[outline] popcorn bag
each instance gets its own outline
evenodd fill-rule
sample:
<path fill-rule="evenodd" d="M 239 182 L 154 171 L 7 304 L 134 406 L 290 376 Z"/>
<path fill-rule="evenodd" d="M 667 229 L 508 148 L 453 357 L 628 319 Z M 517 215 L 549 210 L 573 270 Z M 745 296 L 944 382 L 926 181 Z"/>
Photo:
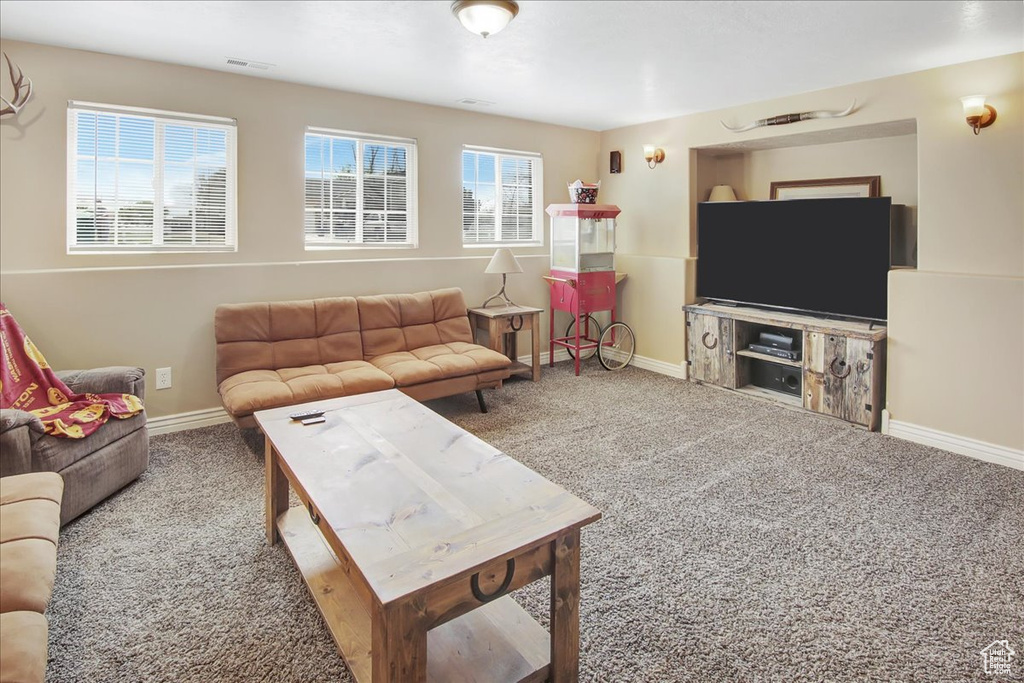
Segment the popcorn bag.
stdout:
<path fill-rule="evenodd" d="M 568 187 L 571 203 L 580 204 L 595 204 L 600 186 L 600 180 L 595 184 L 584 183 L 578 178 L 575 182 L 568 183 Z"/>

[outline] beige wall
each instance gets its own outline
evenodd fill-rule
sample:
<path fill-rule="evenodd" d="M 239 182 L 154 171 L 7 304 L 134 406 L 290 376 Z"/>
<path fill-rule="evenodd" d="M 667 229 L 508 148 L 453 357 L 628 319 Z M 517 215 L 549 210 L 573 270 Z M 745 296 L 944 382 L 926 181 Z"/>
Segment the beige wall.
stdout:
<path fill-rule="evenodd" d="M 916 193 L 905 185 L 885 190 L 916 197 L 920 272 L 901 272 L 890 277 L 890 349 L 887 407 L 892 419 L 1018 449 L 1024 448 L 1021 414 L 1024 374 L 1020 370 L 1022 318 L 1024 314 L 1024 138 L 1024 55 L 1016 54 L 811 93 L 607 131 L 601 136 L 602 199 L 620 205 L 620 262 L 630 262 L 630 288 L 660 294 L 657 302 L 637 302 L 644 310 L 623 309 L 624 319 L 637 322 L 638 351 L 658 360 L 677 364 L 685 356 L 681 326 L 661 323 L 651 311 L 674 311 L 693 298 L 693 216 L 696 202 L 705 199 L 708 181 L 691 170 L 703 167 L 696 149 L 752 140 L 785 147 L 787 137 L 834 131 L 845 140 L 848 129 L 916 119 Z M 765 181 L 788 165 L 824 176 L 880 174 L 865 163 L 836 164 L 821 149 L 810 148 L 749 153 L 748 161 L 716 160 L 717 170 L 727 175 L 742 171 L 746 191 L 760 196 Z M 843 108 L 856 97 L 859 109 L 845 119 L 817 120 L 735 134 L 721 128 L 720 120 L 735 124 L 787 112 Z M 964 122 L 958 97 L 983 92 L 999 114 L 996 124 L 974 136 Z M 972 333 L 1001 340 L 980 353 L 963 352 L 960 369 L 948 371 L 953 347 Z M 641 146 L 646 142 L 664 147 L 667 160 L 652 171 L 644 165 Z M 610 150 L 621 150 L 625 158 L 623 174 L 608 175 L 606 161 Z M 880 160 L 880 168 L 905 166 L 907 150 L 896 144 L 894 157 Z M 754 171 L 753 156 L 773 159 L 768 170 Z M 965 307 L 976 327 L 961 325 Z M 953 335 L 942 341 L 931 335 L 941 330 Z M 884 142 L 858 141 L 863 149 Z"/>
<path fill-rule="evenodd" d="M 595 176 L 600 135 L 594 132 L 197 69 L 9 41 L 1 46 L 35 82 L 33 98 L 16 120 L 5 119 L 0 127 L 0 295 L 56 368 L 89 367 L 107 364 L 134 364 L 146 368 L 150 381 L 148 408 L 153 417 L 215 407 L 212 316 L 217 303 L 412 291 L 448 286 L 462 286 L 470 305 L 480 303 L 500 285 L 497 277 L 481 274 L 493 251 L 461 247 L 461 146 L 465 143 L 540 152 L 544 158 L 544 203 L 566 200 L 565 182 Z M 72 99 L 232 117 L 238 120 L 239 207 L 239 251 L 231 254 L 67 255 L 65 246 L 66 102 Z M 305 252 L 302 240 L 304 127 L 308 125 L 417 138 L 419 158 L 419 248 L 415 250 L 344 250 Z M 526 273 L 509 277 L 509 294 L 520 303 L 547 307 L 549 290 L 539 276 L 548 272 L 548 246 L 518 249 Z M 170 390 L 152 391 L 154 369 L 167 366 L 173 368 L 174 384 Z"/>
<path fill-rule="evenodd" d="M 238 266 L 178 267 L 142 271 L 58 269 L 41 275 L 2 275 L 2 297 L 54 367 L 61 369 L 129 364 L 147 368 L 147 410 L 157 417 L 220 406 L 216 391 L 212 314 L 219 303 L 296 299 L 328 295 L 360 295 L 387 292 L 408 292 L 455 284 L 462 287 L 470 305 L 478 305 L 497 288 L 495 277 L 482 274 L 487 260 L 453 258 L 435 260 L 319 262 Z M 547 291 L 540 277 L 549 271 L 546 256 L 520 258 L 525 272 L 510 279 L 509 291 L 516 301 L 547 307 Z M 173 367 L 173 388 L 154 392 L 155 367 Z"/>
<path fill-rule="evenodd" d="M 893 419 L 1000 445 L 1020 448 L 1024 421 L 1024 279 L 896 270 L 890 273 L 890 317 L 888 351 L 888 401 Z"/>
<path fill-rule="evenodd" d="M 746 199 L 770 199 L 770 184 L 774 181 L 881 175 L 881 195 L 892 197 L 893 203 L 916 206 L 918 202 L 917 149 L 917 135 L 905 135 L 895 137 L 848 141 L 839 143 L 804 146 L 753 151 L 745 155 L 741 190 Z"/>
<path fill-rule="evenodd" d="M 697 201 L 706 201 L 711 188 L 718 184 L 731 184 L 740 200 L 765 200 L 770 198 L 770 186 L 773 181 L 880 175 L 882 195 L 892 197 L 894 203 L 916 207 L 918 193 L 916 133 L 831 143 L 793 146 L 726 153 L 716 149 L 699 150 L 695 165 L 697 177 Z"/>

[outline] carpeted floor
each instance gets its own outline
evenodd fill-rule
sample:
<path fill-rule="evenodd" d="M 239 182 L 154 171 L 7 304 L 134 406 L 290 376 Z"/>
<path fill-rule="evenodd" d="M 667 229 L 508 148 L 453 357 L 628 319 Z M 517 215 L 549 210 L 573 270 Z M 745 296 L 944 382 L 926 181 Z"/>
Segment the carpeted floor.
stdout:
<path fill-rule="evenodd" d="M 581 679 L 587 681 L 938 681 L 993 680 L 982 672 L 980 649 L 1004 638 L 1019 652 L 1013 676 L 1024 673 L 1024 473 L 857 429 L 834 421 L 634 369 L 608 374 L 594 360 L 577 379 L 563 362 L 537 383 L 514 381 L 498 392 L 487 392 L 491 413 L 479 414 L 472 394 L 430 403 L 435 410 L 603 510 L 604 518 L 583 530 Z M 153 438 L 151 467 L 139 481 L 62 530 L 51 613 L 49 681 L 351 681 L 286 550 L 267 547 L 263 534 L 262 458 L 255 435 L 222 425 Z M 548 586 L 544 580 L 515 593 L 518 600 L 546 626 Z"/>

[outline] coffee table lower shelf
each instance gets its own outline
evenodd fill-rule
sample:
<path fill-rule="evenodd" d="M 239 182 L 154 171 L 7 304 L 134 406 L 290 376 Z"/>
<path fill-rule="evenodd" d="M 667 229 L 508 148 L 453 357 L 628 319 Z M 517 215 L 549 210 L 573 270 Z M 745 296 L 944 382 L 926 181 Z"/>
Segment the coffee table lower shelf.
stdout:
<path fill-rule="evenodd" d="M 427 680 L 433 682 L 468 681 L 501 683 L 546 681 L 550 674 L 550 640 L 548 632 L 531 617 L 510 596 L 504 596 L 429 631 L 427 635 Z M 355 679 L 360 683 L 372 682 L 371 616 L 332 551 L 303 508 L 292 507 L 277 518 L 277 528 Z"/>

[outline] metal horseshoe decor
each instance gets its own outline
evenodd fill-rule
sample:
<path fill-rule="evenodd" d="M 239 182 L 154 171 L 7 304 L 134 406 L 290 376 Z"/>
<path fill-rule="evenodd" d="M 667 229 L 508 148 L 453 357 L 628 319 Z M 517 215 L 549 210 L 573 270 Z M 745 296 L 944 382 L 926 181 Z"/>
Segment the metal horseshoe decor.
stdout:
<path fill-rule="evenodd" d="M 479 602 L 484 603 L 490 602 L 504 594 L 511 583 L 515 572 L 515 562 L 514 558 L 509 558 L 506 563 L 506 575 L 501 585 L 492 594 L 486 594 L 480 589 L 479 580 L 479 573 L 474 574 L 471 578 L 471 590 L 474 596 Z"/>
<path fill-rule="evenodd" d="M 839 356 L 834 356 L 829 365 L 829 370 L 833 376 L 839 379 L 844 379 L 850 375 L 852 367 L 847 364 L 845 360 L 841 360 Z M 837 371 L 837 364 L 840 369 Z"/>

